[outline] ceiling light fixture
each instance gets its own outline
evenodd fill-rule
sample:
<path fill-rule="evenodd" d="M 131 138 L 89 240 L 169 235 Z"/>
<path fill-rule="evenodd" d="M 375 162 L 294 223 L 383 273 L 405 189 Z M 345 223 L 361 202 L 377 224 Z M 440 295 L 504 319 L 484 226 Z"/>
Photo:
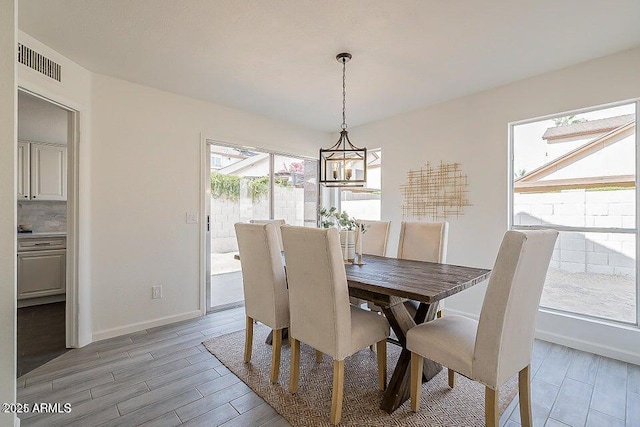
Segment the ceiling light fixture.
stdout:
<path fill-rule="evenodd" d="M 320 159 L 319 182 L 327 187 L 363 187 L 366 185 L 367 171 L 367 148 L 356 148 L 349 140 L 346 121 L 346 64 L 353 56 L 349 53 L 341 53 L 336 56 L 337 61 L 343 64 L 343 95 L 342 122 L 340 136 L 337 142 L 331 147 L 327 149 L 320 149 L 319 161 Z"/>

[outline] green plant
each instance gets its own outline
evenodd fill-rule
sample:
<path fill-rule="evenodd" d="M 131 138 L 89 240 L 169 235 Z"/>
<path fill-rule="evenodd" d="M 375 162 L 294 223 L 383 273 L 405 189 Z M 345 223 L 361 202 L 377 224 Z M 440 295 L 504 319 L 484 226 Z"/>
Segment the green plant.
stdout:
<path fill-rule="evenodd" d="M 553 119 L 555 127 L 564 126 L 566 126 L 574 124 L 582 123 L 588 121 L 587 119 L 583 118 L 578 118 L 577 119 L 575 115 L 569 115 L 571 116 L 558 117 Z"/>
<path fill-rule="evenodd" d="M 365 225 L 358 222 L 355 217 L 350 217 L 346 211 L 339 213 L 336 207 L 332 207 L 328 209 L 322 207 L 319 212 L 321 220 L 321 228 L 329 228 L 337 225 L 340 230 L 354 231 L 359 227 L 361 232 L 365 234 L 366 229 Z"/>
<path fill-rule="evenodd" d="M 232 201 L 238 200 L 240 196 L 240 177 L 232 175 L 227 175 L 216 172 L 211 172 L 211 195 L 215 198 L 225 198 Z"/>
<path fill-rule="evenodd" d="M 243 178 L 235 175 L 228 175 L 213 171 L 211 174 L 211 195 L 215 198 L 224 198 L 231 201 L 235 201 L 239 200 L 241 193 L 241 183 Z M 264 196 L 268 195 L 270 188 L 270 183 L 268 175 L 263 177 L 246 178 L 249 193 L 253 202 L 258 202 Z M 291 188 L 292 186 L 287 178 L 275 178 L 275 185 L 284 188 Z"/>

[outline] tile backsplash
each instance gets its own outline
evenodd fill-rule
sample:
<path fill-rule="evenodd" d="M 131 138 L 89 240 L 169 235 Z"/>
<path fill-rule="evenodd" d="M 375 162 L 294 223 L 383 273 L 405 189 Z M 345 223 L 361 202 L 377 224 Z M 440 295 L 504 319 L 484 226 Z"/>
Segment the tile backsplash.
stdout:
<path fill-rule="evenodd" d="M 67 228 L 67 202 L 53 201 L 34 201 L 32 202 L 19 202 L 17 206 L 17 224 L 31 224 L 33 228 L 33 232 L 65 232 Z"/>

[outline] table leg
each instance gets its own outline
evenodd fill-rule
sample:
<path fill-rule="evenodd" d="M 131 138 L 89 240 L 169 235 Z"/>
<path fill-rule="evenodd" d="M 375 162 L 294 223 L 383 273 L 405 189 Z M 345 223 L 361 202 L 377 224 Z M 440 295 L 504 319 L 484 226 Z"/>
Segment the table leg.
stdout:
<path fill-rule="evenodd" d="M 273 330 L 272 330 L 267 337 L 265 341 L 265 344 L 270 345 L 272 345 L 273 337 Z M 288 328 L 283 328 L 282 333 L 282 339 L 283 341 L 287 339 L 288 339 Z"/>
<path fill-rule="evenodd" d="M 405 305 L 401 303 L 388 307 L 383 307 L 383 311 L 403 348 L 386 391 L 385 392 L 380 407 L 382 409 L 388 413 L 392 413 L 408 399 L 410 395 L 410 366 L 411 352 L 406 349 L 406 332 L 417 324 L 432 320 L 436 317 L 438 304 L 425 304 L 421 303 L 416 311 L 415 318 L 411 316 Z M 424 359 L 423 376 L 423 381 L 428 381 L 436 375 L 442 370 L 442 366 L 428 359 Z"/>

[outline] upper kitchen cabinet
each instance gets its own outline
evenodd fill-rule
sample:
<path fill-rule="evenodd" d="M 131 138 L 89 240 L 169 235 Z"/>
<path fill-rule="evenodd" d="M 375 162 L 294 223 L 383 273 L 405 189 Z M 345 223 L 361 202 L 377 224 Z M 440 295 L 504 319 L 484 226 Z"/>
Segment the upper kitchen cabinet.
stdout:
<path fill-rule="evenodd" d="M 67 201 L 67 147 L 63 145 L 19 142 L 19 167 L 18 200 L 26 200 L 63 201 Z"/>

